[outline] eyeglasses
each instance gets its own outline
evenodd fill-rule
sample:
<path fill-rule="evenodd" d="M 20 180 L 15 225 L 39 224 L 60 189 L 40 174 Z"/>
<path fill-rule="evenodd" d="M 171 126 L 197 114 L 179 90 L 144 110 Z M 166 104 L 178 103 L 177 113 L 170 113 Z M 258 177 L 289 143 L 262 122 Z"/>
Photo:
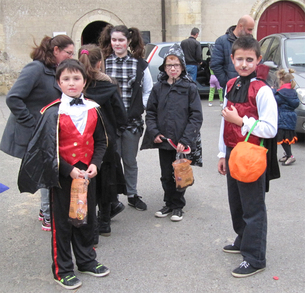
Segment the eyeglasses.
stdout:
<path fill-rule="evenodd" d="M 165 64 L 165 68 L 167 69 L 171 69 L 173 66 L 175 69 L 179 69 L 181 65 L 182 64 Z"/>
<path fill-rule="evenodd" d="M 69 56 L 74 56 L 76 54 L 73 52 L 69 52 L 65 50 L 62 51 L 66 52 Z"/>

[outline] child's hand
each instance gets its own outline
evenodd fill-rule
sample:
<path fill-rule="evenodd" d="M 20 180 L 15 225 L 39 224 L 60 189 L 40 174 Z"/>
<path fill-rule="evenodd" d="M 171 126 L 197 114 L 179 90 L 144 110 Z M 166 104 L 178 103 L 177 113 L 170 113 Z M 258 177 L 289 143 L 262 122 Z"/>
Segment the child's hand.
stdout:
<path fill-rule="evenodd" d="M 218 164 L 218 172 L 222 175 L 226 175 L 227 171 L 226 173 L 226 169 L 225 158 L 220 158 Z"/>
<path fill-rule="evenodd" d="M 83 172 L 79 169 L 75 167 L 74 167 L 70 173 L 71 178 L 73 179 L 84 178 Z"/>
<path fill-rule="evenodd" d="M 161 137 L 165 137 L 161 134 L 159 135 L 154 139 L 154 143 L 162 143 Z"/>
<path fill-rule="evenodd" d="M 87 170 L 86 171 L 87 175 L 88 173 L 88 178 L 92 178 L 96 176 L 97 174 L 97 166 L 94 164 L 90 164 Z"/>
<path fill-rule="evenodd" d="M 225 107 L 222 111 L 222 115 L 226 121 L 233 123 L 237 125 L 242 126 L 243 122 L 242 116 L 241 118 L 238 113 L 236 108 L 232 105 L 231 106 L 231 110 L 227 107 Z"/>
<path fill-rule="evenodd" d="M 177 149 L 177 153 L 181 153 L 185 150 L 185 146 L 183 144 L 179 143 L 178 142 Z"/>

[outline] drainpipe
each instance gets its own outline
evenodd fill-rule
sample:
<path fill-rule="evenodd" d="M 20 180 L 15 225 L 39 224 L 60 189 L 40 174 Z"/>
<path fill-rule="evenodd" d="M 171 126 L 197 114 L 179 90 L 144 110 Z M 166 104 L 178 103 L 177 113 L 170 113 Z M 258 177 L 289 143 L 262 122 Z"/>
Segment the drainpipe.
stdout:
<path fill-rule="evenodd" d="M 161 0 L 161 9 L 162 25 L 162 42 L 166 42 L 166 30 L 165 15 L 165 0 Z"/>

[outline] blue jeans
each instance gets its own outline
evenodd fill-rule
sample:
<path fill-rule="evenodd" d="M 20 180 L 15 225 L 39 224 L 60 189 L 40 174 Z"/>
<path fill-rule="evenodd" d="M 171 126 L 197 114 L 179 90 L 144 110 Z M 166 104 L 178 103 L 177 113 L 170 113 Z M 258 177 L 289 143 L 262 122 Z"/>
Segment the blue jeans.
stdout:
<path fill-rule="evenodd" d="M 234 246 L 239 247 L 245 261 L 249 262 L 254 268 L 264 268 L 266 265 L 266 248 L 267 226 L 267 215 L 265 203 L 265 183 L 266 174 L 264 173 L 257 181 L 250 183 L 243 183 L 231 177 L 229 168 L 228 161 L 232 148 L 227 148 L 226 155 L 227 181 L 228 193 L 231 216 L 234 230 L 238 236 L 235 238 Z"/>
<path fill-rule="evenodd" d="M 197 77 L 197 65 L 186 65 L 186 69 L 188 74 L 192 77 L 193 81 L 196 81 Z"/>

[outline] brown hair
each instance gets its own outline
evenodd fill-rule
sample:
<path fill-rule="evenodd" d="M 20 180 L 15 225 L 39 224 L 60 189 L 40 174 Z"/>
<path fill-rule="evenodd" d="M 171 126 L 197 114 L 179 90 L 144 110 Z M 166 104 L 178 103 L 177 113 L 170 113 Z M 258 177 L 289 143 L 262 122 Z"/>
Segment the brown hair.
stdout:
<path fill-rule="evenodd" d="M 295 72 L 294 69 L 289 69 L 289 72 L 285 71 L 285 69 L 282 69 L 277 72 L 277 75 L 280 81 L 281 81 L 285 84 L 290 82 L 291 88 L 295 88 L 296 84 L 295 79 L 294 81 L 294 76 L 291 74 Z"/>
<path fill-rule="evenodd" d="M 96 45 L 94 44 L 86 44 L 88 45 L 84 45 L 79 49 L 78 54 L 79 61 L 83 64 L 84 64 L 87 77 L 87 82 L 85 88 L 86 89 L 92 81 L 101 80 L 112 82 L 111 78 L 103 72 L 105 71 L 104 66 L 104 61 L 101 49 Z M 99 61 L 101 61 L 101 70 L 97 68 L 96 67 L 96 66 Z"/>
<path fill-rule="evenodd" d="M 34 42 L 35 46 L 34 46 L 30 55 L 30 57 L 34 60 L 38 60 L 42 62 L 48 67 L 56 66 L 57 64 L 56 59 L 53 53 L 55 45 L 56 46 L 58 47 L 60 51 L 64 50 L 67 46 L 71 45 L 75 45 L 74 44 L 71 38 L 66 35 L 58 35 L 52 38 L 48 36 L 44 37 L 39 45 L 36 44 L 35 39 Z"/>
<path fill-rule="evenodd" d="M 67 69 L 68 72 L 77 72 L 79 71 L 82 75 L 85 81 L 87 78 L 84 65 L 82 63 L 75 59 L 66 59 L 59 64 L 56 70 L 56 76 L 55 74 L 56 81 L 60 81 L 60 77 L 63 71 Z"/>
<path fill-rule="evenodd" d="M 133 57 L 137 59 L 143 58 L 145 49 L 144 42 L 141 35 L 140 31 L 136 28 L 133 27 L 128 29 L 125 25 L 119 25 L 114 27 L 113 25 L 109 24 L 104 29 L 101 33 L 100 37 L 99 38 L 99 46 L 101 47 L 102 51 L 103 54 L 106 59 L 110 56 L 113 51 L 112 47 L 111 46 L 111 36 L 113 32 L 121 32 L 127 39 L 130 43 L 129 45 L 130 51 Z"/>

